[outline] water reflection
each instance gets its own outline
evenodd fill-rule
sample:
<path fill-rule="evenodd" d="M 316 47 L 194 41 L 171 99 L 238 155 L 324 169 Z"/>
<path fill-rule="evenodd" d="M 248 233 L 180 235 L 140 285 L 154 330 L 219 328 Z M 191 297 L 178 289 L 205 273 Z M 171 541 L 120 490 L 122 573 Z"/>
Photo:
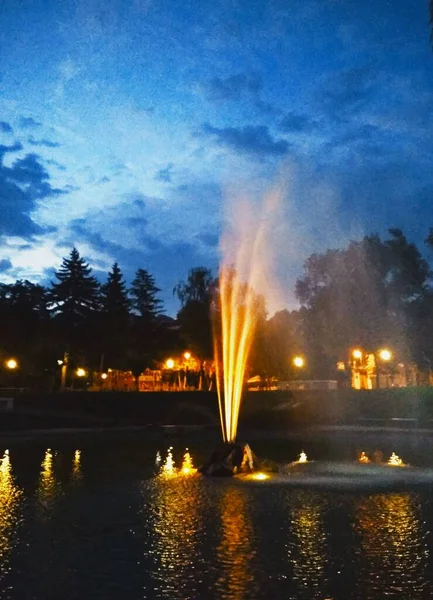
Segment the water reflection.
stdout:
<path fill-rule="evenodd" d="M 365 588 L 363 596 L 367 598 L 374 598 L 390 596 L 415 600 L 423 597 L 425 576 L 428 560 L 428 549 L 421 528 L 417 495 L 409 493 L 382 494 L 361 498 L 356 506 L 355 527 L 360 539 L 360 546 L 358 550 L 363 568 L 362 578 Z"/>
<path fill-rule="evenodd" d="M 56 479 L 53 466 L 54 459 L 54 455 L 51 449 L 47 449 L 42 462 L 37 492 L 38 508 L 38 513 L 41 518 L 47 517 L 47 512 L 52 506 L 55 500 L 61 491 L 60 486 Z"/>
<path fill-rule="evenodd" d="M 297 587 L 298 598 L 323 598 L 324 576 L 326 561 L 326 535 L 323 520 L 324 503 L 317 494 L 305 494 L 301 492 L 297 497 L 292 499 L 290 514 L 290 541 L 288 547 L 288 552 L 293 574 L 293 580 Z"/>
<path fill-rule="evenodd" d="M 12 471 L 12 467 L 9 452 L 7 449 L 0 461 L 0 579 L 3 579 L 8 570 L 7 563 L 7 556 L 11 547 L 11 537 L 19 519 L 18 512 L 19 503 L 22 497 L 22 492 L 15 483 Z"/>
<path fill-rule="evenodd" d="M 256 551 L 253 542 L 253 535 L 252 526 L 248 513 L 244 490 L 231 486 L 225 490 L 220 500 L 221 518 L 221 540 L 217 549 L 218 569 L 221 573 L 216 585 L 218 592 L 218 597 L 223 599 L 238 600 L 254 597 L 255 583 L 254 574 L 251 563 Z"/>
<path fill-rule="evenodd" d="M 200 481 L 194 478 L 172 477 L 157 477 L 153 483 L 152 513 L 151 520 L 154 536 L 154 541 L 150 552 L 154 557 L 157 567 L 155 575 L 156 583 L 155 589 L 156 597 L 171 598 L 192 598 L 191 591 L 195 589 L 196 580 L 200 573 L 198 569 L 198 555 L 199 531 L 202 527 L 201 522 L 202 514 Z"/>
<path fill-rule="evenodd" d="M 82 479 L 81 458 L 81 452 L 80 450 L 76 450 L 74 454 L 74 456 L 72 466 L 72 481 L 74 482 L 78 482 Z"/>

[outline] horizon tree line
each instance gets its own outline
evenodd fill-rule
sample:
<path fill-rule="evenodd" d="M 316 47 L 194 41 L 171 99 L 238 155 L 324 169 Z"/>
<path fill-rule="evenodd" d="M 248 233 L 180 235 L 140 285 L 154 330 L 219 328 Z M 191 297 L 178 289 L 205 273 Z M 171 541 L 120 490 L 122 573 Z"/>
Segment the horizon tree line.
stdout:
<path fill-rule="evenodd" d="M 57 361 L 68 351 L 72 367 L 78 364 L 96 372 L 109 368 L 132 371 L 135 376 L 172 354 L 187 348 L 203 361 L 213 359 L 213 319 L 218 303 L 218 280 L 207 267 L 196 267 L 189 270 L 186 280 L 180 281 L 172 291 L 181 302 L 176 321 L 164 316 L 164 306 L 154 277 L 146 269 L 138 268 L 128 289 L 118 263 L 114 262 L 104 283 L 99 283 L 85 260 L 74 247 L 55 273 L 55 280 L 47 287 L 23 279 L 11 284 L 0 284 L 0 357 L 2 364 L 7 357 L 16 356 L 20 363 L 20 372 L 13 375 L 26 385 L 45 389 L 55 387 L 58 376 Z M 300 303 L 299 310 L 283 310 L 268 318 L 264 302 L 257 319 L 256 333 L 249 363 L 249 374 L 289 379 L 298 375 L 290 360 L 296 353 L 306 356 L 305 378 L 335 378 L 337 361 L 346 361 L 351 348 L 360 347 L 372 352 L 388 346 L 399 361 L 415 363 L 421 370 L 430 372 L 433 361 L 433 341 L 430 334 L 433 324 L 433 297 L 432 270 L 416 245 L 408 241 L 400 229 L 390 229 L 386 240 L 375 234 L 348 243 L 346 247 L 313 254 L 305 261 L 303 272 L 296 284 L 296 295 Z M 433 227 L 425 241 L 428 249 L 433 249 Z M 3 384 L 13 376 L 2 370 Z"/>

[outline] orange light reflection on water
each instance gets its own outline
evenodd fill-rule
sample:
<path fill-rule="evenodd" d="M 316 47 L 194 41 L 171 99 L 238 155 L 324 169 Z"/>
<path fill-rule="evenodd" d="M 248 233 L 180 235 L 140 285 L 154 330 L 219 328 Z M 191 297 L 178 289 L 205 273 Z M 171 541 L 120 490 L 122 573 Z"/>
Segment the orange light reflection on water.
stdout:
<path fill-rule="evenodd" d="M 325 567 L 327 558 L 326 547 L 326 535 L 323 520 L 324 503 L 315 495 L 301 493 L 291 509 L 290 520 L 290 526 L 296 543 L 291 542 L 288 548 L 289 559 L 293 570 L 293 578 L 297 585 L 300 597 L 307 597 L 316 598 L 323 588 L 323 583 L 325 575 Z"/>
<path fill-rule="evenodd" d="M 3 575 L 5 566 L 6 556 L 10 548 L 10 535 L 18 518 L 18 506 L 22 496 L 22 492 L 15 483 L 12 471 L 12 467 L 9 452 L 7 449 L 0 461 L 0 563 L 0 579 Z"/>
<path fill-rule="evenodd" d="M 167 598 L 194 597 L 188 595 L 195 587 L 200 573 L 197 569 L 198 546 L 202 527 L 201 522 L 202 516 L 207 513 L 202 509 L 202 485 L 198 478 L 181 475 L 181 471 L 177 470 L 168 475 L 162 470 L 160 476 L 155 478 L 152 485 L 152 504 L 156 509 L 149 514 L 147 507 L 142 512 L 147 525 L 150 521 L 154 538 L 152 553 L 155 559 L 156 569 L 154 574 L 155 586 L 155 597 Z"/>
<path fill-rule="evenodd" d="M 252 566 L 252 561 L 256 552 L 253 540 L 252 525 L 248 515 L 248 508 L 242 488 L 228 487 L 220 500 L 221 512 L 221 540 L 217 549 L 218 568 L 220 575 L 216 583 L 218 597 L 233 600 L 240 600 L 249 597 L 253 598 L 255 587 L 254 570 Z"/>
<path fill-rule="evenodd" d="M 54 455 L 51 449 L 47 449 L 41 464 L 41 468 L 37 492 L 38 508 L 39 517 L 46 518 L 48 515 L 48 510 L 61 492 L 61 488 L 56 478 L 53 467 Z"/>
<path fill-rule="evenodd" d="M 366 594 L 379 598 L 389 595 L 415 600 L 424 598 L 425 573 L 429 563 L 429 552 L 427 543 L 423 535 L 418 510 L 417 494 L 409 493 L 394 493 L 392 494 L 377 494 L 360 499 L 356 506 L 355 519 L 355 529 L 360 537 L 359 554 L 361 559 L 360 564 L 365 565 L 366 572 L 360 574 L 366 585 Z M 378 572 L 382 573 L 382 577 L 377 577 Z"/>

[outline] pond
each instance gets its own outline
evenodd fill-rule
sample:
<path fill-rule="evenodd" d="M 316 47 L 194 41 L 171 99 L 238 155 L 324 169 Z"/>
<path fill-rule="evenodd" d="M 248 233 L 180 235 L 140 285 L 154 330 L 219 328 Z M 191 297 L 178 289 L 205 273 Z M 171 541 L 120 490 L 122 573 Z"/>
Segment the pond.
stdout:
<path fill-rule="evenodd" d="M 293 488 L 280 481 L 254 481 L 242 479 L 213 479 L 196 476 L 163 476 L 155 461 L 159 450 L 164 465 L 169 445 L 173 445 L 173 460 L 180 467 L 187 443 L 193 461 L 197 466 L 208 454 L 211 444 L 197 439 L 155 440 L 101 439 L 88 437 L 79 443 L 37 441 L 2 445 L 0 473 L 0 598 L 5 599 L 138 599 L 142 598 L 203 599 L 371 599 L 393 598 L 413 600 L 433 597 L 433 501 L 430 488 L 352 492 Z M 358 450 L 379 450 L 386 454 L 395 451 L 415 464 L 433 465 L 432 442 L 405 441 L 398 437 L 350 440 L 328 436 L 314 440 L 257 440 L 252 449 L 282 464 L 293 461 L 302 449 L 312 458 L 355 460 Z"/>

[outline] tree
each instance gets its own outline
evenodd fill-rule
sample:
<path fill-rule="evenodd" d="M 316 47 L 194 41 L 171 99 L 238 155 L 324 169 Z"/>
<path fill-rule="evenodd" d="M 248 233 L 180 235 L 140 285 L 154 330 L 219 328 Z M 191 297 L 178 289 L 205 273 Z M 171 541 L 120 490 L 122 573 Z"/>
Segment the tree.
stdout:
<path fill-rule="evenodd" d="M 136 272 L 135 278 L 133 281 L 129 292 L 132 299 L 131 304 L 133 308 L 143 317 L 149 320 L 153 320 L 158 315 L 163 313 L 163 302 L 157 297 L 160 290 L 156 285 L 154 277 L 146 270 L 140 268 Z"/>
<path fill-rule="evenodd" d="M 190 269 L 186 281 L 180 281 L 175 287 L 173 292 L 179 299 L 181 303 L 181 308 L 177 316 L 180 327 L 180 334 L 186 346 L 197 356 L 203 360 L 213 358 L 213 344 L 211 308 L 213 300 L 217 287 L 217 281 L 212 275 L 211 270 L 201 267 Z"/>
<path fill-rule="evenodd" d="M 182 307 L 191 302 L 198 302 L 210 304 L 215 289 L 216 281 L 212 274 L 211 270 L 204 267 L 197 267 L 189 270 L 187 280 L 185 281 L 180 281 L 174 288 L 173 293 L 178 297 Z"/>
<path fill-rule="evenodd" d="M 16 356 L 20 364 L 20 368 L 17 374 L 22 385 L 27 385 L 42 379 L 49 368 L 55 365 L 55 352 L 53 348 L 49 315 L 47 308 L 47 295 L 44 287 L 26 280 L 18 280 L 12 284 L 0 284 L 0 326 L 1 332 L 0 355 L 4 357 Z"/>
<path fill-rule="evenodd" d="M 101 364 L 105 363 L 115 368 L 119 368 L 123 365 L 126 355 L 129 336 L 129 309 L 130 303 L 121 271 L 116 261 L 112 266 L 112 270 L 108 274 L 107 282 L 101 286 L 100 304 L 101 306 L 100 321 L 101 327 L 100 335 L 101 345 Z"/>
<path fill-rule="evenodd" d="M 64 258 L 61 266 L 55 274 L 57 282 L 52 282 L 49 294 L 50 307 L 58 328 L 59 334 L 66 340 L 66 345 L 71 347 L 71 350 L 79 350 L 87 355 L 91 350 L 94 344 L 94 322 L 92 318 L 99 307 L 99 285 L 97 281 L 92 275 L 92 270 L 79 253 L 77 249 L 73 248 L 68 258 Z"/>
<path fill-rule="evenodd" d="M 400 230 L 390 229 L 390 239 L 383 241 L 377 236 L 368 236 L 357 242 L 351 242 L 346 249 L 330 250 L 320 255 L 315 253 L 306 261 L 305 276 L 298 281 L 296 290 L 298 298 L 307 310 L 304 321 L 304 331 L 315 366 L 315 373 L 321 376 L 330 376 L 334 371 L 336 360 L 345 360 L 349 349 L 359 345 L 372 351 L 384 345 L 391 346 L 396 354 L 412 357 L 417 354 L 417 332 L 420 310 L 424 301 L 429 273 L 428 265 L 414 244 L 409 243 Z"/>
<path fill-rule="evenodd" d="M 131 370 L 137 375 L 148 367 L 152 367 L 155 360 L 161 357 L 164 350 L 165 331 L 163 322 L 159 318 L 163 312 L 163 301 L 157 297 L 160 290 L 156 285 L 154 277 L 145 269 L 138 269 L 129 291 L 132 308 L 139 314 L 132 315 L 132 336 L 128 360 Z"/>

